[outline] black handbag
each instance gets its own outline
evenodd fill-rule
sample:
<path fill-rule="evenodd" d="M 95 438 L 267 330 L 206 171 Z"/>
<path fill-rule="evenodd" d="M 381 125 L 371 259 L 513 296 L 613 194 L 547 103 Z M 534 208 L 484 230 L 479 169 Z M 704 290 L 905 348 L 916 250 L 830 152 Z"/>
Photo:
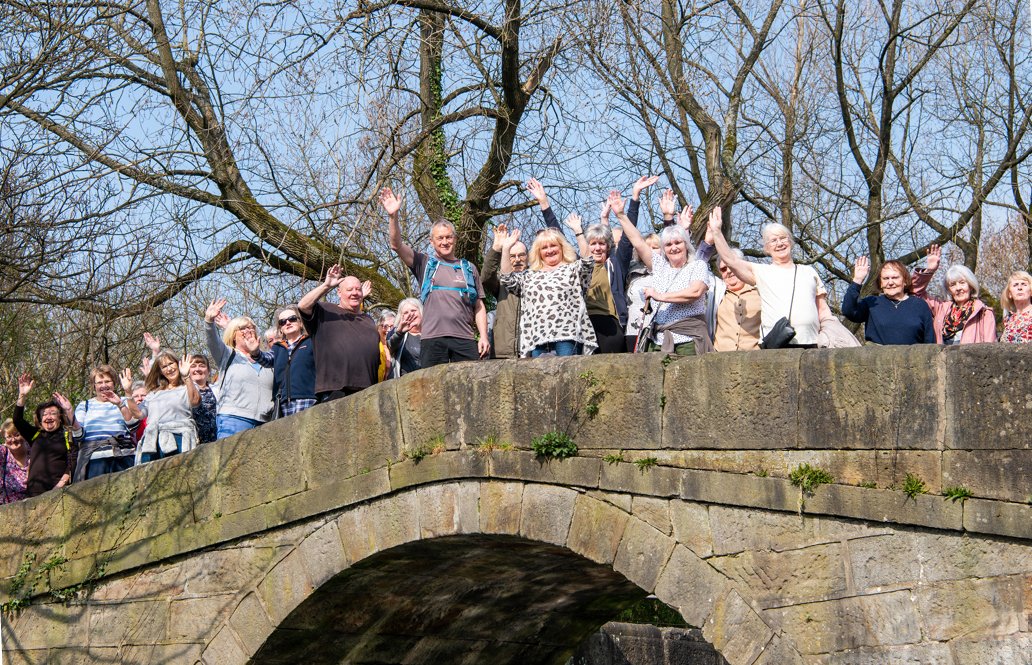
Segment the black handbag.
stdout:
<path fill-rule="evenodd" d="M 642 324 L 635 342 L 634 353 L 643 353 L 647 351 L 649 344 L 656 332 L 656 316 L 658 313 L 658 308 L 653 308 L 651 298 L 645 300 L 645 302 L 642 312 L 644 316 Z"/>
<path fill-rule="evenodd" d="M 760 349 L 777 349 L 786 347 L 795 336 L 795 331 L 790 323 L 790 319 L 794 302 L 794 296 L 798 266 L 796 264 L 793 274 L 793 287 L 788 317 L 783 317 L 776 321 L 768 333 L 764 337 L 760 344 Z"/>

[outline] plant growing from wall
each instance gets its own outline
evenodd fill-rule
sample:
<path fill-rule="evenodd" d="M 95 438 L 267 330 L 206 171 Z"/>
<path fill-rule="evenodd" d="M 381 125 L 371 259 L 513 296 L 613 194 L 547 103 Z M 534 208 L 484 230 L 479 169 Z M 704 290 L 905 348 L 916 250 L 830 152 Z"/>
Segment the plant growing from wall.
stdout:
<path fill-rule="evenodd" d="M 532 450 L 541 457 L 547 459 L 560 459 L 575 455 L 579 449 L 573 439 L 582 426 L 598 416 L 607 392 L 603 381 L 590 370 L 578 374 L 578 382 L 556 391 L 553 415 L 553 430 L 532 439 Z M 561 406 L 572 405 L 564 424 L 560 422 Z"/>
<path fill-rule="evenodd" d="M 578 448 L 576 444 L 568 434 L 554 430 L 542 435 L 534 438 L 532 442 L 532 450 L 539 456 L 548 459 L 561 459 L 573 456 L 578 452 Z"/>
<path fill-rule="evenodd" d="M 973 492 L 968 488 L 961 486 L 952 486 L 943 488 L 943 492 L 944 500 L 949 500 L 953 502 L 959 501 L 962 503 L 974 496 Z"/>
<path fill-rule="evenodd" d="M 648 470 L 657 465 L 658 465 L 658 459 L 655 457 L 647 457 L 636 460 L 634 463 L 638 468 L 641 473 L 643 473 Z"/>
<path fill-rule="evenodd" d="M 515 446 L 510 442 L 501 440 L 496 434 L 490 434 L 479 438 L 472 446 L 477 452 L 484 453 L 496 450 L 507 451 L 513 450 Z"/>
<path fill-rule="evenodd" d="M 820 467 L 812 466 L 807 463 L 803 463 L 795 468 L 790 472 L 789 479 L 792 485 L 800 488 L 799 508 L 800 512 L 805 508 L 805 501 L 806 497 L 812 497 L 817 487 L 823 484 L 828 484 L 834 482 L 834 477 L 828 472 Z"/>
<path fill-rule="evenodd" d="M 915 499 L 917 495 L 927 493 L 927 489 L 923 480 L 919 477 L 911 473 L 907 473 L 902 486 L 902 490 L 910 499 Z"/>
<path fill-rule="evenodd" d="M 812 466 L 807 463 L 803 463 L 795 468 L 790 472 L 789 479 L 792 485 L 800 488 L 801 492 L 807 496 L 813 496 L 814 492 L 819 485 L 834 483 L 834 477 L 828 472 L 820 467 Z"/>
<path fill-rule="evenodd" d="M 446 449 L 444 438 L 441 434 L 422 444 L 409 448 L 405 450 L 405 456 L 417 463 L 428 456 L 442 452 Z"/>

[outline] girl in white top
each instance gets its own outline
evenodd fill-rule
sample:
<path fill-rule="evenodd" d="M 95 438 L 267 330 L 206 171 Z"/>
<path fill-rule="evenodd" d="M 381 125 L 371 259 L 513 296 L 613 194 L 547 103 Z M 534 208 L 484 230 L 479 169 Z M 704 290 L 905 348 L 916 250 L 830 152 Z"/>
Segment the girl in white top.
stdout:
<path fill-rule="evenodd" d="M 795 264 L 792 257 L 793 242 L 788 230 L 784 225 L 773 223 L 764 226 L 761 233 L 764 243 L 764 252 L 771 257 L 772 263 L 768 265 L 750 263 L 733 252 L 723 235 L 721 210 L 718 206 L 710 214 L 708 224 L 721 260 L 745 283 L 756 286 L 761 296 L 761 336 L 765 336 L 780 318 L 788 317 L 796 335 L 788 345 L 794 347 L 816 347 L 821 320 L 833 316 L 826 300 L 826 289 L 816 271 L 811 266 Z"/>
<path fill-rule="evenodd" d="M 200 404 L 200 394 L 195 384 L 189 378 L 190 356 L 185 354 L 179 362 L 172 353 L 162 352 L 154 361 L 145 383 L 148 390 L 147 396 L 138 409 L 138 417 L 147 419 L 147 426 L 142 440 L 137 449 L 137 464 L 192 450 L 197 445 L 197 435 L 192 416 L 192 408 Z"/>

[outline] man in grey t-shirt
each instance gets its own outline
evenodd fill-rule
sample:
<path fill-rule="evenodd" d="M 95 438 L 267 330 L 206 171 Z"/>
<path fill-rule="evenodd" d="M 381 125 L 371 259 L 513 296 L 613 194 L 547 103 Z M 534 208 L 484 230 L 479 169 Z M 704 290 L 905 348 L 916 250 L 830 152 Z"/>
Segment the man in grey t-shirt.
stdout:
<path fill-rule="evenodd" d="M 434 252 L 433 257 L 414 250 L 402 241 L 398 217 L 401 201 L 388 187 L 380 193 L 380 202 L 389 217 L 389 234 L 391 247 L 412 272 L 425 295 L 421 342 L 421 367 L 426 368 L 445 363 L 466 360 L 476 360 L 487 356 L 490 348 L 487 332 L 487 313 L 484 303 L 484 290 L 476 267 L 460 260 L 454 255 L 455 231 L 451 223 L 443 220 L 435 222 L 431 230 L 431 242 Z"/>

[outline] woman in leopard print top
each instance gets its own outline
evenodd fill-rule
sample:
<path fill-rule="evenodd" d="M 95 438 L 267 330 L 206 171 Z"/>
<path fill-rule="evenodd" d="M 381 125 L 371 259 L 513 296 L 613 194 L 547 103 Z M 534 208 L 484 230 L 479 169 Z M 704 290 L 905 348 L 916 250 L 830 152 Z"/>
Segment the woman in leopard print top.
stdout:
<path fill-rule="evenodd" d="M 573 248 L 560 231 L 549 227 L 537 235 L 529 253 L 529 271 L 513 272 L 508 252 L 519 238 L 519 231 L 503 232 L 502 242 L 500 283 L 511 292 L 520 296 L 519 349 L 523 357 L 535 357 L 551 353 L 561 356 L 592 353 L 598 346 L 594 329 L 588 316 L 584 295 L 590 284 L 595 260 L 590 256 L 578 261 Z"/>

